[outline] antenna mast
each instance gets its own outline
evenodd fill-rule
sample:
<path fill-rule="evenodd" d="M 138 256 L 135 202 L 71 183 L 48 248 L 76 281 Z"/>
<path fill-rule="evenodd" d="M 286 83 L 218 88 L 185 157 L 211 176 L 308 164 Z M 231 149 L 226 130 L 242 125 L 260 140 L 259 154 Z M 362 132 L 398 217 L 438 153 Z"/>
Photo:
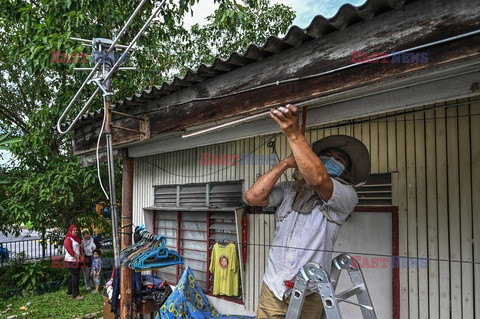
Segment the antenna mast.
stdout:
<path fill-rule="evenodd" d="M 166 1 L 155 2 L 154 7 L 150 16 L 143 26 L 128 46 L 117 44 L 124 33 L 147 0 L 142 0 L 114 40 L 100 38 L 96 38 L 89 40 L 78 38 L 70 38 L 73 40 L 79 41 L 87 46 L 91 46 L 93 51 L 92 60 L 95 64 L 93 68 L 79 68 L 78 71 L 91 71 L 60 117 L 57 123 L 57 129 L 59 133 L 64 134 L 70 131 L 85 112 L 97 94 L 101 91 L 104 103 L 105 121 L 103 124 L 105 129 L 108 167 L 110 202 L 115 266 L 118 270 L 120 267 L 118 233 L 118 223 L 113 152 L 112 112 L 111 107 L 113 94 L 111 80 L 112 75 L 119 70 L 130 70 L 133 68 L 119 68 L 126 61 L 128 52 L 132 49 L 136 42 L 153 20 L 155 20 Z M 65 130 L 62 130 L 62 122 L 65 118 L 87 84 L 94 82 L 97 88 Z M 116 60 L 116 53 L 122 50 L 124 50 L 120 57 Z M 122 127 L 114 126 L 118 129 L 123 129 Z"/>

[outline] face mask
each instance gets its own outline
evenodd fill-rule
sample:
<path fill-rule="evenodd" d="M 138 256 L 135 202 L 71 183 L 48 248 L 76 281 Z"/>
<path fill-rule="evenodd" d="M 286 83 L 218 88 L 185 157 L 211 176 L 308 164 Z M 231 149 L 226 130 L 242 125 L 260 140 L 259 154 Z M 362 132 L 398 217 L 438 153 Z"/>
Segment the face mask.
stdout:
<path fill-rule="evenodd" d="M 341 176 L 345 168 L 343 164 L 335 159 L 331 157 L 321 156 L 319 156 L 325 167 L 328 174 L 335 177 Z"/>

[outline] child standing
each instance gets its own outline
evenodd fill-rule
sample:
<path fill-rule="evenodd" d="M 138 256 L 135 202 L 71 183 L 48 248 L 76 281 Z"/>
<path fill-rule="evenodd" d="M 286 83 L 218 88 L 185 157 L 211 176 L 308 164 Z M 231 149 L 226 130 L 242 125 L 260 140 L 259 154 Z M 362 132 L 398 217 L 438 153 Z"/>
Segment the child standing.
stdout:
<path fill-rule="evenodd" d="M 95 290 L 91 292 L 95 294 L 99 292 L 99 288 L 101 284 L 101 273 L 102 267 L 101 252 L 99 249 L 95 249 L 94 251 L 93 249 L 93 258 L 92 263 L 91 274 L 89 274 L 93 277 L 93 281 L 95 285 Z"/>

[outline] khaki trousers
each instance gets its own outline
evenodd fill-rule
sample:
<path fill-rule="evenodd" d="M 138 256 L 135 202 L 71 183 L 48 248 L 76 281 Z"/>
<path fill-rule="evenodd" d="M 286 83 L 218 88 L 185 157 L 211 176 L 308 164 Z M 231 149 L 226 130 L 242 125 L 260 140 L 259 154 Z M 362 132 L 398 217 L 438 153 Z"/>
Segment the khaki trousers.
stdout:
<path fill-rule="evenodd" d="M 256 314 L 256 318 L 263 319 L 281 319 L 285 318 L 290 300 L 290 296 L 284 301 L 279 300 L 263 281 L 262 285 L 258 308 Z M 322 299 L 317 293 L 306 296 L 305 298 L 301 314 L 299 319 L 320 319 L 323 309 Z"/>

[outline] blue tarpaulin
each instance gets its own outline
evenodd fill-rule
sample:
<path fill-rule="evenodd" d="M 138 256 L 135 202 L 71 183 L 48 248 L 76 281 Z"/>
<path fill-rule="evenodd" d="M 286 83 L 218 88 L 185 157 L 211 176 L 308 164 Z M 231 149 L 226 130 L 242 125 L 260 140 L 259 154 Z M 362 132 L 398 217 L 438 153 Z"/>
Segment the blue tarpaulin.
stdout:
<path fill-rule="evenodd" d="M 255 318 L 250 316 L 228 315 L 223 315 L 218 313 L 208 300 L 196 281 L 193 273 L 189 267 L 187 267 L 177 285 L 176 289 L 169 297 L 159 311 L 159 315 L 155 319 L 192 318 L 230 318 L 234 319 L 249 318 Z"/>

